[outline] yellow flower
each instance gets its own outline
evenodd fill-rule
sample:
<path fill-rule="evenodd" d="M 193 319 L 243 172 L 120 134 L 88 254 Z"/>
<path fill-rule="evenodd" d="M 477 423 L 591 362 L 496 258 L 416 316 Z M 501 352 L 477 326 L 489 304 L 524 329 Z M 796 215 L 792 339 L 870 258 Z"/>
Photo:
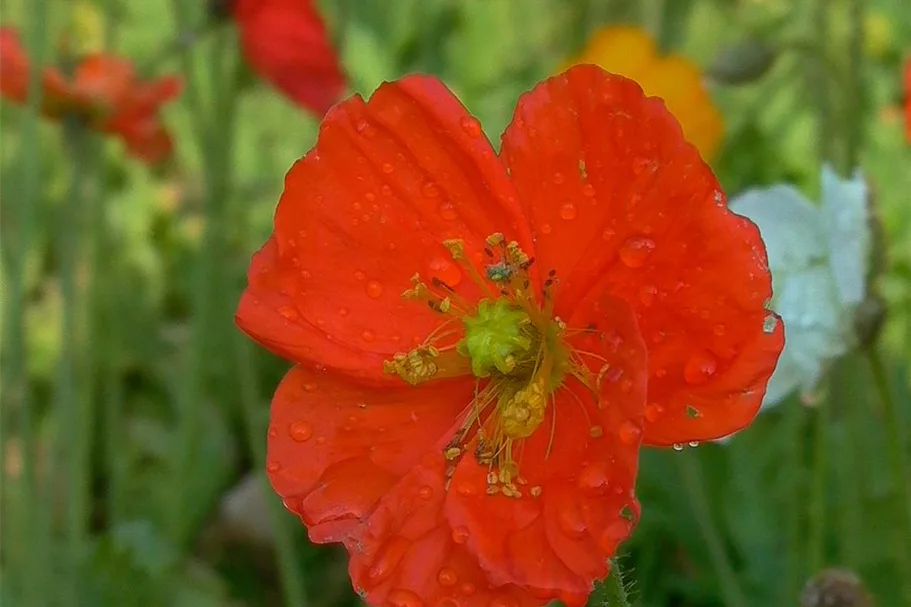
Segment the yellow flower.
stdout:
<path fill-rule="evenodd" d="M 686 139 L 696 147 L 705 159 L 712 159 L 722 140 L 724 127 L 721 115 L 705 88 L 699 68 L 691 61 L 681 56 L 672 54 L 660 56 L 651 38 L 640 29 L 628 26 L 613 26 L 598 30 L 578 57 L 571 64 L 588 63 L 597 65 L 610 72 L 625 76 L 638 82 L 647 95 L 660 97 L 681 124 Z"/>

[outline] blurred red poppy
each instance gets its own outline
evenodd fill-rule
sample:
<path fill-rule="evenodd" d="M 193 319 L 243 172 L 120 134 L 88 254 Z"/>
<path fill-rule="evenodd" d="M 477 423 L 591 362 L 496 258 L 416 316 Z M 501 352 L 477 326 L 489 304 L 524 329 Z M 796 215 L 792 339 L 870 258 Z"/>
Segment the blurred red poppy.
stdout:
<path fill-rule="evenodd" d="M 55 67 L 45 67 L 42 75 L 41 112 L 51 118 L 60 118 L 65 115 L 74 115 L 85 121 L 89 127 L 100 132 L 115 135 L 121 138 L 132 155 L 148 163 L 155 163 L 165 160 L 172 152 L 173 144 L 158 115 L 160 106 L 176 97 L 181 90 L 182 82 L 176 75 L 144 83 L 137 78 L 132 65 L 128 60 L 102 54 L 95 54 L 82 59 L 77 65 L 72 78 L 67 78 Z M 25 103 L 27 96 L 29 62 L 16 31 L 9 28 L 0 28 L 0 92 L 2 96 L 18 103 Z"/>
<path fill-rule="evenodd" d="M 230 10 L 239 31 L 243 51 L 250 66 L 262 77 L 297 104 L 321 117 L 339 98 L 345 87 L 345 78 L 323 22 L 311 0 L 233 0 Z"/>
<path fill-rule="evenodd" d="M 647 98 L 635 82 L 584 64 L 545 81 L 521 98 L 498 157 L 476 121 L 434 77 L 414 76 L 382 85 L 367 102 L 356 96 L 328 111 L 314 149 L 288 172 L 271 237 L 253 259 L 237 314 L 238 326 L 270 350 L 297 363 L 274 394 L 268 438 L 268 476 L 287 507 L 301 518 L 314 542 L 343 542 L 351 555 L 349 572 L 355 587 L 370 605 L 543 605 L 553 598 L 581 606 L 640 515 L 634 488 L 640 444 L 665 445 L 719 438 L 745 427 L 755 415 L 783 344 L 782 324 L 764 308 L 772 294 L 764 247 L 755 225 L 729 211 L 716 179 L 660 99 Z"/>

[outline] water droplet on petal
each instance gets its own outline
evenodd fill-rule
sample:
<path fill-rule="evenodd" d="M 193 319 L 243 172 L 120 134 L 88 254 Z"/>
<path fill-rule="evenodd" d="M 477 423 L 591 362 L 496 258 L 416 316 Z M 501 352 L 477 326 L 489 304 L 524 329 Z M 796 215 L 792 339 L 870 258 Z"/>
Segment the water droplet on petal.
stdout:
<path fill-rule="evenodd" d="M 305 421 L 297 421 L 289 425 L 289 434 L 292 439 L 297 442 L 306 442 L 312 435 L 313 428 L 311 424 Z"/>
<path fill-rule="evenodd" d="M 580 539 L 584 534 L 587 529 L 586 525 L 579 508 L 576 502 L 570 500 L 565 507 L 558 512 L 557 519 L 561 530 L 569 537 L 575 539 Z"/>
<path fill-rule="evenodd" d="M 763 332 L 767 334 L 773 333 L 776 329 L 778 324 L 778 320 L 776 316 L 772 314 L 768 314 L 765 318 L 763 322 Z"/>
<path fill-rule="evenodd" d="M 476 590 L 476 585 L 471 582 L 463 582 L 459 587 L 459 592 L 464 596 L 471 596 L 475 594 Z"/>
<path fill-rule="evenodd" d="M 699 446 L 699 442 L 697 441 L 690 441 L 688 444 L 689 447 L 694 448 L 698 447 Z"/>
<path fill-rule="evenodd" d="M 349 315 L 350 311 L 348 308 L 344 307 L 340 307 L 338 310 L 338 314 L 343 317 L 347 317 Z"/>
<path fill-rule="evenodd" d="M 430 261 L 428 266 L 430 271 L 431 276 L 436 278 L 451 287 L 457 286 L 461 281 L 463 277 L 461 269 L 454 263 L 448 259 L 442 258 L 435 258 Z"/>
<path fill-rule="evenodd" d="M 458 581 L 458 576 L 456 571 L 450 568 L 443 567 L 439 572 L 437 578 L 440 585 L 446 587 L 454 586 Z"/>
<path fill-rule="evenodd" d="M 604 470 L 597 466 L 589 465 L 580 472 L 578 480 L 578 485 L 580 489 L 596 494 L 602 493 L 608 484 L 609 480 Z"/>
<path fill-rule="evenodd" d="M 618 432 L 621 442 L 628 445 L 632 445 L 639 441 L 642 431 L 640 427 L 631 421 L 625 420 L 621 425 Z"/>
<path fill-rule="evenodd" d="M 687 383 L 694 385 L 702 384 L 709 380 L 715 373 L 717 369 L 717 360 L 712 354 L 702 351 L 691 356 L 685 365 L 684 370 L 684 378 Z"/>
<path fill-rule="evenodd" d="M 355 280 L 362 281 L 366 279 L 366 275 L 363 271 L 357 270 L 353 273 Z"/>
<path fill-rule="evenodd" d="M 449 221 L 454 220 L 459 216 L 452 204 L 448 202 L 445 202 L 440 205 L 438 210 L 440 215 L 443 219 Z"/>
<path fill-rule="evenodd" d="M 564 183 L 565 179 L 564 175 L 560 172 L 555 172 L 553 176 L 553 183 L 559 185 L 563 183 Z"/>
<path fill-rule="evenodd" d="M 716 324 L 713 328 L 713 332 L 716 336 L 720 336 L 719 337 L 724 335 L 726 330 L 725 326 L 722 324 Z"/>
<path fill-rule="evenodd" d="M 421 499 L 426 501 L 432 498 L 434 492 L 432 487 L 428 485 L 423 485 L 425 486 L 420 487 L 418 494 Z"/>
<path fill-rule="evenodd" d="M 376 198 L 376 194 L 372 192 L 367 192 L 364 196 L 366 201 L 370 202 L 371 203 L 375 202 Z"/>
<path fill-rule="evenodd" d="M 267 471 L 272 473 L 276 472 L 281 469 L 281 464 L 277 461 L 273 459 L 268 461 L 266 465 Z"/>
<path fill-rule="evenodd" d="M 644 237 L 633 237 L 626 240 L 620 248 L 618 253 L 622 262 L 629 268 L 638 268 L 644 265 L 648 257 L 655 248 L 655 243 L 652 239 Z"/>
<path fill-rule="evenodd" d="M 594 197 L 596 192 L 594 187 L 590 184 L 586 183 L 582 188 L 582 194 L 587 197 Z"/>
<path fill-rule="evenodd" d="M 293 320 L 298 317 L 298 313 L 296 309 L 292 306 L 288 305 L 284 305 L 279 308 L 279 314 L 283 317 L 288 320 Z"/>
<path fill-rule="evenodd" d="M 316 391 L 317 387 L 318 386 L 314 383 L 307 383 L 303 385 L 303 390 L 306 392 L 312 392 Z"/>
<path fill-rule="evenodd" d="M 394 172 L 394 166 L 390 163 L 383 163 L 381 167 L 382 172 L 386 174 L 390 174 Z"/>
<path fill-rule="evenodd" d="M 465 496 L 472 496 L 477 494 L 477 490 L 475 486 L 471 483 L 467 481 L 463 481 L 458 485 L 457 490 L 460 495 Z"/>
<path fill-rule="evenodd" d="M 461 126 L 465 133 L 471 137 L 476 138 L 481 136 L 482 132 L 481 126 L 478 120 L 470 116 L 466 116 L 461 119 Z"/>
<path fill-rule="evenodd" d="M 663 406 L 659 404 L 655 403 L 651 403 L 646 406 L 645 413 L 646 420 L 653 423 L 659 420 L 664 414 L 665 410 Z"/>
<path fill-rule="evenodd" d="M 654 302 L 658 292 L 658 288 L 653 285 L 645 285 L 640 288 L 639 293 L 639 298 L 642 304 L 647 307 L 652 305 Z"/>
<path fill-rule="evenodd" d="M 369 281 L 366 285 L 366 293 L 370 298 L 375 299 L 381 296 L 383 292 L 383 287 L 379 282 L 375 281 Z"/>
<path fill-rule="evenodd" d="M 685 446 L 681 443 L 674 443 L 672 447 L 674 451 L 678 452 L 683 451 L 684 447 Z"/>
<path fill-rule="evenodd" d="M 552 232 L 552 228 L 550 224 L 545 223 L 540 226 L 540 232 L 543 234 L 549 234 Z"/>
<path fill-rule="evenodd" d="M 610 241 L 616 234 L 615 230 L 609 229 L 604 229 L 601 235 L 602 240 L 606 241 Z"/>
<path fill-rule="evenodd" d="M 470 536 L 470 532 L 466 527 L 462 526 L 458 526 L 453 529 L 452 534 L 452 540 L 457 544 L 465 544 L 468 540 Z"/>
<path fill-rule="evenodd" d="M 427 181 L 422 185 L 421 190 L 422 195 L 427 198 L 434 198 L 438 197 L 440 193 L 439 189 L 435 183 L 431 181 Z"/>
<path fill-rule="evenodd" d="M 388 594 L 387 601 L 387 605 L 390 607 L 423 607 L 423 601 L 412 591 L 404 589 L 395 589 Z"/>
<path fill-rule="evenodd" d="M 382 548 L 367 573 L 369 579 L 375 583 L 378 583 L 389 578 L 393 573 L 412 544 L 403 537 L 392 537 Z"/>
<path fill-rule="evenodd" d="M 561 218 L 566 220 L 570 220 L 574 219 L 577 215 L 577 209 L 575 205 L 571 202 L 566 202 L 561 206 L 559 211 Z"/>

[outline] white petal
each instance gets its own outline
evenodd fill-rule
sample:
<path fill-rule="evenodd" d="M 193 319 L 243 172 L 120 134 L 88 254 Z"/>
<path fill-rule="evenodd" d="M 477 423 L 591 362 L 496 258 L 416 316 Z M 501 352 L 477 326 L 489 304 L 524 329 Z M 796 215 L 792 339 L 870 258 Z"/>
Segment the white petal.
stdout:
<path fill-rule="evenodd" d="M 856 306 L 864 299 L 871 238 L 868 217 L 867 195 L 868 191 L 866 183 L 858 170 L 851 179 L 843 180 L 826 164 L 822 171 L 822 210 L 825 230 L 827 234 L 830 262 L 841 301 L 847 306 Z"/>

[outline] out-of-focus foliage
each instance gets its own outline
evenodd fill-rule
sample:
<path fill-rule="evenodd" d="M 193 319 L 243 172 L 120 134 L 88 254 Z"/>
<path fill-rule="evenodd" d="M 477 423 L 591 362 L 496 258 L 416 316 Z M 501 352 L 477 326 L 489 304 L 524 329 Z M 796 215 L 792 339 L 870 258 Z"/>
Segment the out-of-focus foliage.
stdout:
<path fill-rule="evenodd" d="M 51 605 L 281 605 L 302 594 L 312 607 L 356 605 L 342 555 L 334 548 L 308 545 L 302 527 L 283 512 L 270 491 L 259 499 L 240 499 L 233 489 L 261 469 L 270 392 L 288 365 L 250 347 L 231 322 L 250 254 L 267 236 L 285 172 L 313 143 L 318 124 L 243 71 L 230 27 L 201 28 L 205 1 L 7 0 L 0 7 L 3 24 L 29 29 L 43 13 L 48 29 L 40 41 L 50 60 L 60 61 L 63 38 L 76 51 L 108 45 L 152 75 L 191 68 L 198 86 L 162 112 L 176 139 L 176 158 L 155 172 L 126 158 L 116 143 L 91 139 L 78 159 L 59 125 L 41 122 L 31 139 L 27 111 L 4 103 L 0 117 L 3 331 L 2 474 L 2 603 L 37 592 Z M 885 320 L 875 350 L 857 350 L 836 361 L 809 400 L 792 395 L 726 444 L 644 453 L 639 489 L 644 515 L 622 561 L 643 607 L 794 606 L 805 580 L 827 565 L 855 570 L 881 607 L 905 604 L 908 541 L 901 533 L 909 479 L 896 476 L 895 462 L 909 461 L 911 304 L 911 158 L 899 109 L 902 62 L 911 51 L 911 21 L 903 1 L 870 0 L 859 20 L 851 2 L 764 0 L 341 0 L 320 2 L 355 91 L 366 95 L 382 81 L 420 70 L 441 76 L 492 134 L 501 133 L 520 94 L 575 56 L 596 29 L 610 23 L 640 24 L 658 38 L 664 50 L 682 54 L 707 69 L 708 86 L 725 119 L 725 143 L 712 163 L 728 194 L 789 182 L 811 200 L 820 200 L 820 162 L 829 158 L 843 177 L 862 166 L 882 232 L 874 234 L 871 287 L 885 299 Z M 774 50 L 776 60 L 758 70 L 755 57 L 729 54 L 749 40 Z M 74 171 L 85 171 L 79 207 L 70 204 Z M 247 529 L 244 520 L 268 521 L 272 536 Z M 27 494 L 27 470 L 33 470 L 38 494 Z M 738 71 L 736 87 L 717 70 Z M 24 321 L 24 340 L 18 349 L 15 327 Z M 828 31 L 820 31 L 819 5 L 827 15 Z M 19 318 L 13 316 L 16 292 L 24 305 Z M 848 51 L 862 32 L 859 57 Z M 883 390 L 890 392 L 893 407 L 883 405 Z M 47 555 L 33 563 L 36 545 Z M 70 542 L 73 525 L 85 531 Z M 35 197 L 21 197 L 31 182 Z M 21 431 L 28 421 L 35 441 Z"/>

